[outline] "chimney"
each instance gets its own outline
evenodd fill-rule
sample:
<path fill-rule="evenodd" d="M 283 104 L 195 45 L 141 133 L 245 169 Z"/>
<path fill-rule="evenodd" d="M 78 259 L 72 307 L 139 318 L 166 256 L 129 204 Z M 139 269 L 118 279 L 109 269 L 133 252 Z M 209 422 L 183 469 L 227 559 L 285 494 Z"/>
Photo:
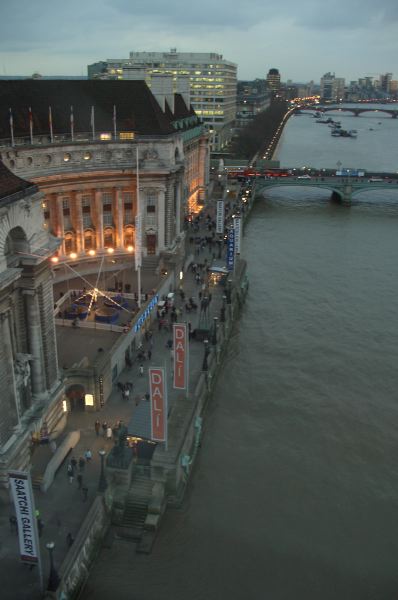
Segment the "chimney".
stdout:
<path fill-rule="evenodd" d="M 175 108 L 173 86 L 173 79 L 171 75 L 153 74 L 151 80 L 151 90 L 163 112 L 165 112 L 165 103 L 166 101 L 173 115 L 174 114 Z"/>
<path fill-rule="evenodd" d="M 176 91 L 182 96 L 188 110 L 190 109 L 190 81 L 188 76 L 182 76 L 177 78 L 177 87 Z"/>

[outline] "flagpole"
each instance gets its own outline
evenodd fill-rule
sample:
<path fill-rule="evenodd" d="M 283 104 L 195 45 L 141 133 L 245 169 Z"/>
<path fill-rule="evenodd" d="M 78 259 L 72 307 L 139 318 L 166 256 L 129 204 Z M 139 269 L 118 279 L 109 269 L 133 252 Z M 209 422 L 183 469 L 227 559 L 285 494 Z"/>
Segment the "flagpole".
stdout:
<path fill-rule="evenodd" d="M 74 141 L 74 119 L 73 110 L 73 106 L 71 105 L 70 121 L 71 131 L 71 140 Z"/>
<path fill-rule="evenodd" d="M 50 105 L 49 107 L 49 118 L 50 136 L 50 140 L 52 144 L 53 142 L 53 132 L 52 115 L 52 110 Z"/>
<path fill-rule="evenodd" d="M 32 110 L 30 106 L 29 109 L 29 122 L 30 136 L 30 140 L 32 146 L 33 144 L 33 121 Z"/>
<path fill-rule="evenodd" d="M 136 261 L 137 278 L 138 292 L 138 308 L 142 307 L 141 306 L 141 269 L 142 249 L 141 245 L 142 241 L 141 212 L 140 205 L 139 182 L 139 165 L 138 144 L 136 147 L 136 181 L 137 187 L 136 191 L 137 201 L 137 217 L 138 227 L 136 227 L 136 241 L 135 245 Z M 138 247 L 138 253 L 137 250 L 137 245 Z"/>
<path fill-rule="evenodd" d="M 92 106 L 91 109 L 91 122 L 92 132 L 93 140 L 95 140 L 95 121 L 94 106 Z"/>
<path fill-rule="evenodd" d="M 11 138 L 11 145 L 13 148 L 15 144 L 14 142 L 14 138 L 13 119 L 12 110 L 10 107 L 9 112 L 10 116 L 9 117 L 10 128 Z"/>
<path fill-rule="evenodd" d="M 113 108 L 113 118 L 114 136 L 115 141 L 117 138 L 116 113 L 116 105 L 114 105 Z"/>

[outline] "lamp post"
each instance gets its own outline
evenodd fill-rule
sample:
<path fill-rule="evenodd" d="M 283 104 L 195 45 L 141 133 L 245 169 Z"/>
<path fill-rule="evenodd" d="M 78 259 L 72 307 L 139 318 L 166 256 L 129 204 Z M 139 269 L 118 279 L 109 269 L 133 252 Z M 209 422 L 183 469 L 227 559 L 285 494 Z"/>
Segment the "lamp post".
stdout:
<path fill-rule="evenodd" d="M 102 493 L 106 491 L 108 485 L 106 480 L 104 468 L 104 458 L 106 454 L 105 450 L 101 449 L 100 451 L 99 449 L 99 454 L 101 461 L 101 466 L 100 477 L 98 487 L 98 492 Z"/>
<path fill-rule="evenodd" d="M 46 547 L 49 553 L 50 565 L 50 570 L 47 588 L 47 590 L 55 592 L 58 587 L 60 582 L 60 578 L 55 568 L 54 563 L 53 556 L 53 552 L 55 545 L 55 543 L 51 541 L 46 544 Z"/>
<path fill-rule="evenodd" d="M 210 350 L 208 346 L 209 346 L 209 342 L 206 338 L 203 343 L 204 343 L 204 356 L 202 366 L 202 371 L 207 371 L 208 369 L 208 357 Z"/>
<path fill-rule="evenodd" d="M 222 306 L 220 310 L 220 321 L 221 323 L 225 323 L 225 307 L 227 296 L 224 294 L 222 298 Z"/>
<path fill-rule="evenodd" d="M 213 324 L 212 341 L 212 345 L 215 346 L 217 345 L 217 332 L 218 322 L 218 318 L 216 315 L 213 319 Z"/>

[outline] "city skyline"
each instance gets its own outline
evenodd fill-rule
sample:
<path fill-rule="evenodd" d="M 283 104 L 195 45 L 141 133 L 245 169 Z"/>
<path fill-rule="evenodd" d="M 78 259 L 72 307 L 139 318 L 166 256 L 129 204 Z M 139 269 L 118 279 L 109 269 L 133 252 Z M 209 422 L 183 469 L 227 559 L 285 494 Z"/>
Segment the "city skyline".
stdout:
<path fill-rule="evenodd" d="M 241 6 L 231 7 L 225 0 L 221 0 L 215 5 L 208 0 L 203 0 L 200 6 L 188 6 L 180 0 L 174 0 L 166 5 L 157 0 L 147 3 L 138 0 L 133 5 L 125 0 L 87 0 L 83 6 L 75 0 L 60 6 L 46 0 L 33 4 L 25 0 L 16 0 L 11 8 L 11 3 L 0 5 L 0 75 L 31 75 L 34 71 L 46 75 L 86 75 L 87 64 L 108 58 L 127 58 L 130 51 L 168 51 L 173 47 L 182 52 L 219 52 L 225 59 L 238 63 L 238 78 L 242 80 L 266 77 L 269 67 L 279 68 L 283 82 L 289 79 L 297 82 L 318 81 L 327 70 L 349 81 L 365 75 L 376 76 L 385 72 L 395 73 L 395 58 L 398 47 L 397 34 L 398 8 L 392 0 L 381 0 L 376 6 L 368 0 L 353 0 L 349 6 L 341 0 L 335 0 L 321 13 L 313 0 L 304 0 L 300 5 L 290 0 L 280 0 L 278 13 L 274 13 L 272 5 L 265 5 L 259 0 L 250 0 Z"/>

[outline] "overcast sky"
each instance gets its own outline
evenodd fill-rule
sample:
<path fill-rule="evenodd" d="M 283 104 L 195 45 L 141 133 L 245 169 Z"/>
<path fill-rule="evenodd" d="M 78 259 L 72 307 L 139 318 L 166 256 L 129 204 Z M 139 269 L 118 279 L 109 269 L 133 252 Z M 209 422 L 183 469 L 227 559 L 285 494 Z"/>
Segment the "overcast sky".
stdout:
<path fill-rule="evenodd" d="M 46 75 L 86 75 L 87 64 L 108 58 L 127 58 L 130 51 L 167 51 L 173 47 L 182 52 L 219 52 L 226 59 L 238 63 L 238 79 L 251 79 L 265 76 L 270 67 L 280 69 L 282 80 L 305 81 L 313 79 L 316 83 L 325 72 L 330 71 L 349 80 L 364 76 L 390 72 L 398 79 L 398 0 L 279 0 L 272 3 L 266 0 L 196 0 L 191 4 L 186 0 L 0 0 L 0 75 L 31 75 L 34 71 Z"/>

